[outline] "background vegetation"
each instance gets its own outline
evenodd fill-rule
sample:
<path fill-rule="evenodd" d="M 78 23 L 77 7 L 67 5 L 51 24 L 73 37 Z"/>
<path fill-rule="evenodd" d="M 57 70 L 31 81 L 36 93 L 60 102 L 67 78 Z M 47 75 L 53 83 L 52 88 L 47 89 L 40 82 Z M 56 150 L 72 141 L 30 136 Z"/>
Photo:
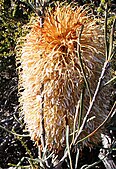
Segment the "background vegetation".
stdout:
<path fill-rule="evenodd" d="M 23 122 L 23 118 L 19 116 L 18 107 L 18 101 L 17 88 L 18 78 L 15 63 L 15 58 L 16 54 L 15 49 L 18 37 L 22 36 L 24 34 L 22 26 L 28 22 L 33 12 L 34 12 L 31 4 L 35 7 L 36 0 L 34 0 L 29 3 L 29 0 L 1 0 L 0 3 L 0 167 L 4 169 L 9 167 L 14 166 L 14 168 L 20 168 L 19 165 L 26 166 L 28 169 L 30 165 L 32 169 L 33 167 L 32 159 L 37 158 L 38 154 L 37 146 L 36 148 L 32 142 L 29 137 L 22 137 L 21 134 L 29 134 L 25 132 L 22 130 L 25 128 Z M 99 147 L 95 147 L 90 151 L 88 147 L 82 151 L 79 160 L 79 169 L 86 164 L 91 164 L 98 161 Z M 94 13 L 99 13 L 100 15 L 104 15 L 104 8 L 105 0 L 77 0 L 78 4 L 81 5 L 86 4 L 84 3 L 90 4 L 94 11 Z M 112 24 L 115 13 L 115 1 L 111 0 L 109 2 L 110 12 L 109 14 L 110 18 L 108 21 L 109 29 Z M 116 133 L 116 128 L 114 127 L 114 123 L 115 119 L 112 121 L 113 127 L 110 124 L 110 128 L 115 136 Z M 101 163 L 97 164 L 92 168 L 98 168 L 102 169 L 105 166 Z M 114 57 L 114 61 L 112 65 L 113 71 L 114 76 L 116 69 L 115 71 L 116 65 Z M 64 167 L 68 168 L 66 160 L 63 165 Z M 115 153 L 113 151 L 114 157 L 115 162 L 116 160 Z M 114 88 L 116 83 L 113 81 Z M 115 94 L 112 99 L 115 100 Z M 70 0 L 67 2 L 71 2 Z M 49 1 L 49 3 L 51 2 L 53 1 Z M 113 14 L 111 14 L 111 10 Z M 20 135 L 16 134 L 19 133 Z"/>

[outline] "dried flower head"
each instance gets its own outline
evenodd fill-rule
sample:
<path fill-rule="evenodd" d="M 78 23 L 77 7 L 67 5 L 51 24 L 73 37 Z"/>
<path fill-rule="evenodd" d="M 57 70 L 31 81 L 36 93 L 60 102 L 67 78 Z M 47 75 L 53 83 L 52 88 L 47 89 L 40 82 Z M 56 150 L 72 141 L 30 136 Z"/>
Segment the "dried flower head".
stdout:
<path fill-rule="evenodd" d="M 72 133 L 74 128 L 74 119 L 76 120 L 75 130 L 78 131 L 80 124 L 81 124 L 86 113 L 90 102 L 90 96 L 85 84 L 78 56 L 78 46 L 80 45 L 81 56 L 86 77 L 89 83 L 92 95 L 93 95 L 100 75 L 104 60 L 104 42 L 102 32 L 96 23 L 96 19 L 90 11 L 83 7 L 76 7 L 57 5 L 54 10 L 47 12 L 44 21 L 44 27 L 40 29 L 40 23 L 38 18 L 34 18 L 30 31 L 27 35 L 22 46 L 22 52 L 20 60 L 22 70 L 19 73 L 20 80 L 19 87 L 25 90 L 19 90 L 21 95 L 20 100 L 24 116 L 24 120 L 30 133 L 32 138 L 36 141 L 41 137 L 40 126 L 40 113 L 42 98 L 40 97 L 44 97 L 43 105 L 45 134 L 46 142 L 49 148 L 52 149 L 60 150 L 65 142 L 66 132 L 66 125 L 68 124 L 70 128 L 70 133 Z M 108 107 L 108 99 L 109 94 L 106 88 L 100 91 L 92 111 L 85 127 L 80 137 L 83 138 L 99 126 L 105 119 L 108 113 L 107 109 Z M 96 134 L 83 142 L 84 145 L 89 145 L 89 142 L 97 143 L 99 141 L 101 130 L 99 130 Z M 84 94 L 83 109 L 81 117 L 80 117 L 78 105 L 79 105 L 81 94 L 84 89 Z M 83 24 L 84 27 L 81 36 L 80 43 L 79 40 L 80 31 Z M 42 85 L 44 85 L 43 91 L 40 90 Z M 77 118 L 75 119 L 75 115 L 77 112 Z"/>

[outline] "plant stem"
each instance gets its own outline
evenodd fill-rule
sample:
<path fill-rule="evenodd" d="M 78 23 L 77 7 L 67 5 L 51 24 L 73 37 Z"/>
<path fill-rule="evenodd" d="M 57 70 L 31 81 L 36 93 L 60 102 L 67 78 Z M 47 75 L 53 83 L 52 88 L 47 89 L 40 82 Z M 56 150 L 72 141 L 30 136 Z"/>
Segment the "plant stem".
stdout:
<path fill-rule="evenodd" d="M 98 82 L 94 95 L 90 104 L 87 112 L 83 120 L 83 122 L 77 135 L 75 138 L 74 144 L 75 143 L 76 143 L 77 140 L 82 132 L 87 120 L 90 113 L 92 109 L 95 102 L 97 96 L 100 88 L 101 86 L 102 81 L 107 68 L 109 62 L 107 61 L 105 61 L 102 71 L 101 75 Z"/>
<path fill-rule="evenodd" d="M 82 73 L 86 86 L 89 93 L 90 99 L 90 103 L 92 99 L 92 96 L 90 88 L 88 81 L 86 77 L 86 74 L 84 69 L 83 62 L 81 55 L 81 48 L 80 44 L 82 32 L 84 28 L 84 25 L 82 25 L 81 28 L 78 41 L 77 46 L 77 53 L 80 64 L 81 69 Z"/>
<path fill-rule="evenodd" d="M 0 124 L 0 128 L 11 134 L 15 136 L 22 137 L 30 137 L 30 135 L 26 135 L 22 134 L 24 135 L 18 134 L 9 130 L 1 125 Z"/>
<path fill-rule="evenodd" d="M 107 35 L 107 14 L 108 8 L 108 4 L 106 2 L 105 11 L 105 23 L 104 28 L 105 26 L 104 30 L 104 34 L 105 42 L 105 50 L 106 54 L 105 52 L 106 56 L 106 60 L 108 60 L 108 48 Z"/>

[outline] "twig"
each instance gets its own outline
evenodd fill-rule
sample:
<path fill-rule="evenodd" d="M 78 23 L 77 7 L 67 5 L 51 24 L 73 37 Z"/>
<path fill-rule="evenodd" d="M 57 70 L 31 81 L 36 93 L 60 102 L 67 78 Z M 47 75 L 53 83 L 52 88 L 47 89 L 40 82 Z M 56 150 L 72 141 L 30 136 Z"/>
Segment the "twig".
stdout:
<path fill-rule="evenodd" d="M 92 168 L 98 164 L 101 163 L 102 160 L 100 160 L 94 163 L 89 165 L 85 165 L 80 168 L 81 169 L 88 169 Z"/>
<path fill-rule="evenodd" d="M 108 48 L 107 35 L 107 14 L 108 8 L 108 4 L 106 2 L 105 11 L 105 25 L 103 26 L 105 26 L 104 30 L 105 28 L 104 32 L 105 44 L 106 57 L 106 60 L 108 60 Z"/>
<path fill-rule="evenodd" d="M 83 62 L 81 56 L 81 48 L 80 44 L 82 32 L 84 28 L 84 25 L 82 25 L 81 28 L 78 40 L 77 47 L 77 53 L 80 64 L 81 69 L 82 73 L 86 86 L 89 93 L 90 99 L 90 103 L 92 98 L 90 87 L 88 81 L 86 77 L 86 74 L 84 69 Z"/>
<path fill-rule="evenodd" d="M 82 139 L 77 142 L 78 139 L 85 125 L 89 115 L 94 105 L 95 101 L 100 89 L 102 82 L 104 76 L 106 71 L 109 64 L 110 59 L 111 59 L 114 54 L 112 54 L 112 49 L 111 45 L 113 45 L 113 41 L 111 40 L 113 40 L 112 36 L 113 38 L 113 33 L 115 22 L 116 21 L 114 21 L 110 37 L 111 38 L 110 43 L 110 51 L 108 55 L 108 51 L 107 34 L 107 5 L 106 5 L 105 22 L 105 35 L 104 33 L 105 38 L 106 54 L 106 61 L 104 63 L 102 70 L 97 86 L 93 97 L 91 101 L 87 112 L 82 124 L 78 133 L 74 140 L 73 145 L 77 143 L 76 142 L 78 143 L 91 136 L 101 128 L 109 119 L 109 117 L 111 117 L 113 112 L 115 108 L 115 102 L 108 116 L 107 117 L 100 126 L 96 129 L 90 134 L 86 137 Z M 80 64 L 82 72 L 86 85 L 87 88 L 90 95 L 91 97 L 91 94 L 88 82 L 87 81 L 83 66 L 82 60 L 81 57 L 80 47 L 80 43 L 79 44 L 78 49 L 78 53 L 77 53 L 80 60 Z M 64 155 L 57 165 L 53 168 L 56 169 L 60 169 L 61 166 L 63 162 L 67 156 L 68 155 L 68 151 L 66 151 Z M 80 41 L 82 32 L 83 31 L 83 27 L 82 25 L 80 34 L 79 39 L 79 43 Z M 71 142 L 70 148 L 72 148 L 72 144 Z M 89 168 L 92 166 L 88 166 Z M 94 163 L 93 165 L 95 165 Z"/>
<path fill-rule="evenodd" d="M 40 162 L 44 164 L 44 163 L 45 162 L 40 159 L 31 159 L 28 157 L 22 157 L 18 164 L 17 165 L 15 164 L 8 163 L 9 167 L 10 166 L 16 167 L 14 169 L 24 168 L 28 168 L 29 169 L 31 167 L 27 165 L 28 166 L 23 166 L 25 165 L 21 166 L 21 164 L 25 159 L 29 161 L 31 160 L 32 161 L 38 163 Z M 40 165 L 39 168 L 39 169 L 43 169 Z M 34 167 L 31 169 L 36 169 Z"/>
<path fill-rule="evenodd" d="M 83 112 L 83 108 L 84 104 L 83 106 L 84 102 L 84 98 L 85 86 L 84 86 L 81 93 L 80 100 L 80 111 L 79 115 L 78 128 L 79 129 L 81 125 L 82 114 Z"/>
<path fill-rule="evenodd" d="M 113 57 L 112 52 L 113 54 L 112 48 L 113 50 L 113 40 L 115 27 L 116 23 L 116 19 L 114 19 L 112 27 L 110 34 L 109 47 L 109 54 L 108 59 L 111 59 Z M 114 51 L 115 53 L 115 50 Z"/>
<path fill-rule="evenodd" d="M 108 143 L 111 143 L 111 140 L 109 136 L 105 137 L 105 135 L 103 135 L 102 139 L 103 137 L 103 142 L 106 142 L 102 144 L 104 144 L 104 149 L 101 149 L 99 154 L 99 158 L 100 160 L 94 163 L 89 165 L 85 165 L 80 168 L 83 169 L 88 169 L 92 168 L 98 164 L 102 162 L 103 162 L 106 168 L 107 169 L 116 169 L 116 166 L 113 160 L 112 161 L 111 153 L 112 149 L 111 148 L 111 144 Z"/>
<path fill-rule="evenodd" d="M 116 80 L 116 76 L 114 76 L 114 77 L 104 84 L 103 87 L 104 87 L 109 84 Z"/>
<path fill-rule="evenodd" d="M 47 156 L 47 152 L 46 148 L 47 146 L 45 140 L 45 133 L 44 118 L 44 97 L 43 93 L 44 89 L 44 83 L 41 84 L 40 92 L 41 98 L 40 113 L 40 129 L 41 133 L 40 136 L 41 134 L 41 139 L 42 149 L 43 149 L 42 151 L 44 152 L 44 156 L 42 157 L 46 158 L 45 162 L 44 168 L 49 168 L 49 164 L 48 161 L 50 160 L 45 157 Z M 39 4 L 40 4 L 42 9 L 41 10 L 39 15 L 40 17 L 40 28 L 42 29 L 44 26 L 45 9 L 45 8 L 47 4 L 48 3 L 43 0 L 43 5 L 39 0 Z M 41 151 L 40 153 L 41 149 L 39 152 L 39 155 L 41 155 Z"/>
<path fill-rule="evenodd" d="M 110 136 L 106 134 L 102 134 L 102 143 L 104 148 L 100 150 L 99 157 L 101 159 L 104 164 L 106 168 L 107 169 L 116 169 L 116 166 L 113 160 L 111 155 L 112 149 L 112 144 Z"/>
<path fill-rule="evenodd" d="M 44 121 L 44 110 L 43 112 L 44 106 L 44 95 L 43 97 L 42 93 L 44 89 L 44 84 L 42 84 L 40 89 L 41 97 L 41 101 L 40 114 L 40 122 L 41 136 L 41 140 L 43 150 L 45 146 L 45 134 Z"/>
<path fill-rule="evenodd" d="M 31 166 L 34 167 L 32 162 L 31 161 L 33 158 L 33 156 L 32 156 L 30 151 L 25 143 L 25 142 L 22 141 L 22 138 L 25 137 L 29 137 L 29 135 L 22 135 L 18 134 L 15 132 L 13 132 L 9 130 L 1 125 L 0 124 L 0 128 L 1 128 L 7 132 L 11 134 L 16 136 L 17 138 L 21 143 L 26 150 L 26 151 L 30 157 L 30 161 L 29 161 Z M 21 164 L 22 160 L 21 160 L 17 166 L 16 167 L 16 168 Z"/>
<path fill-rule="evenodd" d="M 75 142 L 76 144 L 77 140 L 82 132 L 87 120 L 90 113 L 92 109 L 95 102 L 97 96 L 100 89 L 103 78 L 106 71 L 107 67 L 109 63 L 108 59 L 107 61 L 105 61 L 101 74 L 101 75 L 98 82 L 94 95 L 90 104 L 87 112 L 83 120 L 83 122 L 77 135 L 75 138 L 74 144 Z"/>
<path fill-rule="evenodd" d="M 30 162 L 33 158 L 32 153 L 31 152 L 29 148 L 28 150 L 27 144 L 23 141 L 21 137 L 16 138 L 21 142 L 22 145 L 25 149 L 30 158 Z"/>
<path fill-rule="evenodd" d="M 103 122 L 104 123 L 102 123 L 91 133 L 82 139 L 78 141 L 77 141 L 76 145 L 77 144 L 92 136 L 94 134 L 102 127 L 103 127 L 104 124 L 106 124 L 106 122 L 110 121 L 108 120 L 112 118 L 112 114 L 116 113 L 116 111 L 114 111 L 116 107 L 116 101 L 112 107 L 111 111 L 110 112 L 106 118 Z"/>
<path fill-rule="evenodd" d="M 104 151 L 100 153 L 99 156 L 99 157 L 102 161 L 103 162 L 106 169 L 116 169 L 116 166 L 113 160 L 112 159 L 111 154 L 108 153 L 107 156 Z"/>
<path fill-rule="evenodd" d="M 26 135 L 22 134 L 24 135 L 18 134 L 9 130 L 1 125 L 0 124 L 0 128 L 13 135 L 20 137 L 30 137 L 30 135 Z"/>
<path fill-rule="evenodd" d="M 69 158 L 70 164 L 70 169 L 73 169 L 71 155 L 70 151 L 69 138 L 69 125 L 67 125 L 66 130 L 66 142 L 67 150 Z"/>
<path fill-rule="evenodd" d="M 44 85 L 42 82 L 40 90 L 41 98 L 40 113 L 40 123 L 41 137 L 42 148 L 44 149 L 45 145 L 45 134 L 44 119 L 44 110 L 43 112 L 44 106 L 44 95 L 42 94 L 44 90 Z M 39 3 L 42 7 L 42 8 L 39 15 L 40 17 L 40 28 L 43 28 L 44 20 L 44 12 L 45 6 L 44 5 L 46 4 L 43 4 L 43 7 L 40 1 L 39 2 Z"/>
<path fill-rule="evenodd" d="M 61 169 L 62 164 L 66 158 L 68 154 L 68 151 L 66 151 L 64 155 L 61 159 L 56 166 L 53 167 L 53 169 Z"/>
<path fill-rule="evenodd" d="M 75 169 L 77 169 L 77 168 L 79 157 L 80 152 L 79 154 L 79 148 L 77 148 L 76 156 L 75 163 Z"/>
<path fill-rule="evenodd" d="M 73 129 L 72 138 L 72 142 L 74 142 L 75 135 L 76 131 L 76 124 L 79 111 L 79 107 L 81 103 L 80 102 L 81 98 L 78 102 L 77 107 L 76 105 L 76 110 L 75 115 Z"/>
<path fill-rule="evenodd" d="M 88 110 L 83 120 L 83 122 L 77 135 L 75 138 L 74 144 L 75 142 L 76 144 L 78 137 L 79 139 L 80 134 L 82 133 L 83 129 L 84 128 L 89 115 L 94 105 L 95 101 L 100 89 L 102 82 L 103 79 L 108 66 L 109 66 L 109 62 L 111 58 L 112 54 L 113 39 L 113 35 L 114 29 L 115 21 L 114 19 L 113 25 L 111 30 L 110 41 L 109 49 L 109 53 L 108 54 L 108 49 L 107 34 L 107 7 L 108 9 L 107 4 L 106 2 L 105 18 L 105 34 L 104 32 L 105 39 L 105 43 L 106 55 L 106 59 L 104 63 L 104 65 L 102 69 L 102 70 L 97 86 L 93 97 L 91 102 L 90 103 Z"/>

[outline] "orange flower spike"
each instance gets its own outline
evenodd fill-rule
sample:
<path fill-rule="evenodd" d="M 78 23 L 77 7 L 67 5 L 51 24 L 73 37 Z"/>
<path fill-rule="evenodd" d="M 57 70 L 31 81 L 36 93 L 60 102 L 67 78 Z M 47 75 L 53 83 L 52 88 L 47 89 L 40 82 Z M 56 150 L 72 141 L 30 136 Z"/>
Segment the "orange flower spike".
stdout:
<path fill-rule="evenodd" d="M 55 7 L 54 11 L 47 12 L 44 21 L 44 27 L 40 28 L 38 19 L 33 17 L 31 29 L 25 39 L 21 49 L 22 53 L 19 59 L 20 59 L 22 69 L 19 73 L 19 88 L 24 88 L 24 90 L 19 92 L 21 96 L 20 99 L 25 122 L 32 138 L 34 141 L 40 140 L 40 119 L 41 91 L 40 93 L 41 84 L 44 84 L 44 89 L 42 94 L 44 95 L 44 121 L 46 142 L 49 149 L 51 150 L 60 151 L 65 143 L 66 133 L 66 123 L 68 123 L 70 128 L 70 133 L 73 132 L 76 108 L 79 103 L 80 97 L 84 84 L 84 82 L 76 50 L 77 50 L 78 40 L 82 24 L 84 27 L 80 43 L 83 63 L 87 78 L 89 82 L 92 94 L 94 93 L 102 68 L 104 61 L 104 42 L 102 32 L 96 22 L 96 20 L 90 12 L 83 7 L 71 7 L 71 5 L 65 6 L 59 6 L 61 5 Z M 110 94 L 106 88 L 100 91 L 92 111 L 88 121 L 80 138 L 84 137 L 95 129 L 104 121 L 108 113 L 107 107 L 109 103 L 108 99 Z M 88 141 L 98 143 L 100 139 L 100 134 L 103 130 L 101 129 L 94 135 L 81 143 L 84 145 L 90 145 Z M 82 121 L 87 111 L 89 104 L 89 95 L 87 90 L 85 88 L 83 113 L 81 121 Z M 75 129 L 78 130 L 79 124 L 79 114 L 77 117 Z M 106 79 L 104 77 L 104 81 L 109 78 L 109 74 Z"/>

